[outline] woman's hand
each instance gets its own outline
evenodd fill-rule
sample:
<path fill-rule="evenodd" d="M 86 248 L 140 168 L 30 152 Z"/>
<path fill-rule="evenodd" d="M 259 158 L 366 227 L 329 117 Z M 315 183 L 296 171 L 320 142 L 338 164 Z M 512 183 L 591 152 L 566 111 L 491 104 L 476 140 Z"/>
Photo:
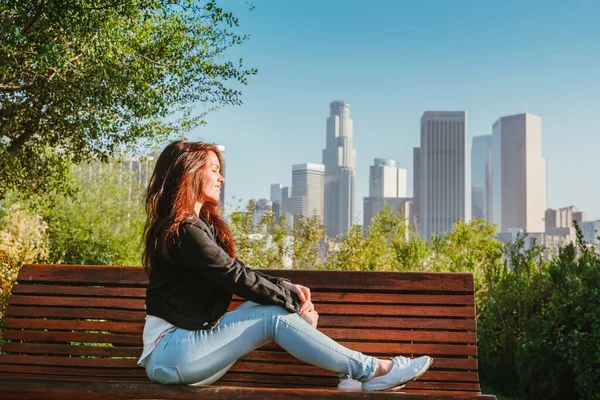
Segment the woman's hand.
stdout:
<path fill-rule="evenodd" d="M 319 316 L 317 312 L 313 307 L 312 311 L 306 312 L 302 315 L 300 316 L 313 327 L 316 329 L 317 327 Z"/>
<path fill-rule="evenodd" d="M 302 316 L 306 313 L 314 310 L 314 306 L 311 300 L 311 293 L 309 288 L 301 285 L 296 284 L 286 281 L 282 282 L 282 287 L 283 287 L 291 292 L 296 293 L 301 301 L 302 305 L 301 310 L 299 314 Z"/>

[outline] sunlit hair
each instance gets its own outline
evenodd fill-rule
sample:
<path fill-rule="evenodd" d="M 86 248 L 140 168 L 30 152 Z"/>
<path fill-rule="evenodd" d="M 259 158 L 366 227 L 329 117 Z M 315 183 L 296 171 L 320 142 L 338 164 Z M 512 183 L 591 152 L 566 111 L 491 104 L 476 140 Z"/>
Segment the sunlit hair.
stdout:
<path fill-rule="evenodd" d="M 200 142 L 175 141 L 167 146 L 160 155 L 157 161 L 145 195 L 145 206 L 147 218 L 144 230 L 144 243 L 143 264 L 148 277 L 158 255 L 167 260 L 171 260 L 167 251 L 167 244 L 179 245 L 179 228 L 181 224 L 194 218 L 194 208 L 202 188 L 202 175 L 210 153 L 213 152 L 218 158 L 220 166 L 222 163 L 222 157 L 216 145 Z M 233 240 L 229 227 L 219 212 L 220 204 L 213 201 L 204 201 L 199 216 L 214 226 L 218 243 L 231 257 L 235 259 L 235 253 Z"/>

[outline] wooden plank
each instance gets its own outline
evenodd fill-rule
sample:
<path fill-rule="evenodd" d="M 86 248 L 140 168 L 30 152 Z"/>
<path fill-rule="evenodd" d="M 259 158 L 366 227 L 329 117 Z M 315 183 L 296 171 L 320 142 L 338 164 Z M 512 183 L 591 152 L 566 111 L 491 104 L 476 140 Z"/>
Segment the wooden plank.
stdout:
<path fill-rule="evenodd" d="M 55 307 L 23 306 L 15 306 L 9 299 L 9 304 L 6 311 L 6 317 L 30 317 L 35 318 L 92 319 L 118 321 L 145 321 L 146 312 L 142 310 L 136 311 L 108 309 L 102 309 Z"/>
<path fill-rule="evenodd" d="M 35 331 L 28 331 L 5 329 L 3 334 L 4 340 L 21 340 L 41 342 L 71 342 L 94 343 L 104 343 L 121 344 L 138 345 L 143 342 L 141 335 L 123 334 L 83 333 L 75 332 L 57 332 Z"/>
<path fill-rule="evenodd" d="M 397 355 L 401 355 L 409 357 L 424 355 L 429 355 L 435 358 L 437 356 L 463 356 L 465 357 L 477 355 L 477 347 L 473 345 L 457 345 L 435 344 L 420 344 L 398 343 L 381 343 L 348 341 L 340 340 L 339 343 L 351 349 L 362 352 L 366 354 L 381 357 L 392 357 Z M 263 350 L 275 350 L 281 347 L 274 343 L 270 343 L 262 347 Z"/>
<path fill-rule="evenodd" d="M 22 306 L 25 305 L 52 306 L 80 307 L 91 308 L 104 308 L 130 310 L 143 310 L 145 303 L 144 299 L 103 298 L 92 297 L 50 296 L 13 295 L 10 299 L 10 304 Z"/>
<path fill-rule="evenodd" d="M 45 319 L 34 319 L 8 318 L 5 322 L 5 328 L 41 329 L 54 330 L 72 330 L 95 331 L 99 331 L 115 333 L 136 333 L 141 334 L 144 326 L 144 322 L 126 322 L 92 321 Z"/>
<path fill-rule="evenodd" d="M 12 291 L 13 295 L 18 294 L 48 295 L 81 296 L 92 297 L 141 298 L 145 299 L 146 293 L 146 289 L 137 287 L 113 287 L 91 286 L 54 285 L 50 284 L 28 284 L 28 281 L 23 283 L 14 285 Z"/>
<path fill-rule="evenodd" d="M 225 386 L 197 387 L 181 385 L 162 385 L 146 382 L 142 383 L 116 382 L 91 382 L 69 381 L 46 379 L 33 380 L 23 379 L 1 379 L 0 384 L 0 389 L 8 398 L 28 398 L 32 399 L 43 398 L 50 400 L 77 399 L 104 400 L 111 398 L 118 399 L 149 399 L 158 398 L 181 399 L 218 399 L 235 400 L 258 399 L 316 399 L 320 398 L 343 399 L 378 399 L 395 398 L 406 400 L 496 400 L 495 396 L 471 394 L 457 394 L 441 395 L 433 394 L 427 397 L 420 394 L 411 393 L 379 392 L 370 393 L 359 391 L 354 392 L 331 389 L 313 388 L 289 388 L 223 387 Z"/>
<path fill-rule="evenodd" d="M 325 303 L 323 304 L 315 304 L 315 308 L 320 315 L 357 315 L 380 316 L 409 316 L 432 317 L 462 317 L 475 318 L 475 311 L 473 307 L 433 306 L 417 306 L 395 305 L 374 305 L 352 304 L 333 304 Z"/>
<path fill-rule="evenodd" d="M 243 361 L 266 362 L 279 363 L 301 363 L 301 361 L 284 351 L 268 351 L 260 349 L 262 350 L 256 350 L 244 356 L 239 360 Z M 477 361 L 476 359 L 454 358 L 441 358 L 437 357 L 430 370 L 450 369 L 455 370 L 469 370 L 474 371 L 478 369 Z"/>
<path fill-rule="evenodd" d="M 456 319 L 434 318 L 423 318 L 413 317 L 409 318 L 393 317 L 354 316 L 325 315 L 320 314 L 319 321 L 319 326 L 342 327 L 371 327 L 386 328 L 409 329 L 432 329 L 445 330 L 476 331 L 476 323 L 474 319 Z"/>
<path fill-rule="evenodd" d="M 57 284 L 65 284 L 69 285 L 82 284 L 92 284 L 100 286 L 106 285 L 113 286 L 124 285 L 128 287 L 144 287 L 148 284 L 148 279 L 145 274 L 142 267 L 136 266 L 127 267 L 121 266 L 70 265 L 64 264 L 57 265 L 41 264 L 33 265 L 27 264 L 21 268 L 16 282 L 28 282 L 32 283 L 39 282 L 53 282 Z"/>
<path fill-rule="evenodd" d="M 327 292 L 311 291 L 311 298 L 314 303 L 336 303 L 387 304 L 419 304 L 426 305 L 430 304 L 445 305 L 459 305 L 474 306 L 474 298 L 473 294 L 456 295 L 415 294 L 381 293 L 366 293 L 344 292 Z M 233 301 L 238 304 L 246 300 L 234 295 Z"/>
<path fill-rule="evenodd" d="M 342 271 L 273 270 L 260 270 L 271 275 L 286 278 L 314 289 L 323 290 L 338 290 L 342 289 L 363 291 L 366 287 L 370 290 L 441 292 L 473 292 L 474 287 L 472 274 L 466 273 L 432 273 L 398 272 Z M 142 286 L 147 284 L 147 278 L 141 267 L 97 266 L 55 265 L 24 265 L 20 271 L 18 281 L 41 282 L 51 282 L 71 284 L 76 283 L 94 283 L 98 285 L 115 285 L 124 284 L 130 286 Z"/>
<path fill-rule="evenodd" d="M 86 356 L 109 357 L 137 357 L 141 356 L 143 349 L 140 342 L 138 347 L 124 347 L 75 345 L 59 344 L 31 343 L 9 342 L 4 342 L 1 347 L 2 351 L 6 353 L 38 354 L 59 355 Z M 4 356 L 0 355 L 0 358 Z"/>
<path fill-rule="evenodd" d="M 0 373 L 21 373 L 36 374 L 40 377 L 45 376 L 56 376 L 71 377 L 71 379 L 79 379 L 79 377 L 96 377 L 97 380 L 106 380 L 106 378 L 112 378 L 138 380 L 148 380 L 144 369 L 140 367 L 136 368 L 93 368 L 71 367 L 65 367 L 41 365 L 0 364 Z"/>
<path fill-rule="evenodd" d="M 84 367 L 101 368 L 118 368 L 122 369 L 129 368 L 140 369 L 137 365 L 137 358 L 123 358 L 119 359 L 101 358 L 74 357 L 56 356 L 43 356 L 21 355 L 9 355 L 5 354 L 0 357 L 0 364 L 35 365 L 49 366 L 56 367 L 60 366 L 86 368 Z"/>
<path fill-rule="evenodd" d="M 332 372 L 324 369 L 306 364 L 299 365 L 283 364 L 274 364 L 247 362 L 237 362 L 231 367 L 230 372 L 255 373 L 265 375 L 301 375 L 310 377 L 319 376 L 331 376 Z M 432 381 L 472 382 L 478 382 L 478 375 L 474 372 L 457 372 L 427 371 L 419 380 Z"/>
<path fill-rule="evenodd" d="M 399 341 L 422 342 L 435 342 L 452 344 L 457 343 L 461 343 L 476 344 L 476 332 L 462 332 L 430 331 L 398 330 L 369 329 L 333 328 L 322 327 L 318 329 L 328 336 L 337 340 L 359 340 L 382 341 Z"/>
<path fill-rule="evenodd" d="M 425 292 L 474 292 L 473 275 L 469 273 L 443 273 L 397 272 L 353 271 L 297 270 L 260 270 L 270 275 L 290 279 L 293 283 L 298 283 L 318 291 L 375 291 L 408 292 L 420 291 Z"/>

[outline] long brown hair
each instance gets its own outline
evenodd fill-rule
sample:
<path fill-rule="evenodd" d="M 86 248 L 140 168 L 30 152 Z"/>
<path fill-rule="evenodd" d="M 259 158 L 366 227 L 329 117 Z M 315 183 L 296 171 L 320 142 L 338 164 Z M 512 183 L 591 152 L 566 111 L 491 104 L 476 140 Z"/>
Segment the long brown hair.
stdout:
<path fill-rule="evenodd" d="M 147 217 L 144 232 L 144 242 L 143 265 L 148 277 L 158 254 L 167 260 L 171 260 L 167 252 L 167 243 L 177 244 L 179 240 L 179 228 L 181 224 L 194 218 L 194 207 L 199 197 L 202 186 L 202 174 L 210 152 L 215 154 L 222 166 L 222 157 L 216 145 L 200 142 L 175 141 L 168 145 L 162 152 L 158 158 L 145 195 L 145 206 Z M 214 226 L 218 243 L 231 257 L 235 259 L 235 253 L 233 240 L 229 227 L 219 212 L 220 204 L 212 201 L 205 201 L 200 211 L 200 217 Z"/>

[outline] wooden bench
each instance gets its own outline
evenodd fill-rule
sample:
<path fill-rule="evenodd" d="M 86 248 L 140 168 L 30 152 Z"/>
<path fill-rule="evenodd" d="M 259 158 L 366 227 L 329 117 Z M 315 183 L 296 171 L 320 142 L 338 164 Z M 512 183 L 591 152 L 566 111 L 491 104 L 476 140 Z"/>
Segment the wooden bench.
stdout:
<path fill-rule="evenodd" d="M 25 265 L 20 272 L 7 307 L 0 361 L 0 398 L 98 399 L 117 398 L 213 398 L 223 399 L 272 398 L 368 398 L 398 397 L 404 399 L 495 399 L 495 396 L 481 395 L 478 374 L 475 313 L 472 275 L 461 273 L 415 273 L 279 270 L 266 272 L 311 287 L 314 302 L 320 314 L 319 329 L 346 346 L 376 356 L 404 355 L 409 356 L 431 355 L 435 360 L 432 368 L 417 381 L 396 392 L 348 392 L 337 390 L 338 380 L 328 371 L 305 364 L 289 355 L 273 343 L 249 354 L 238 361 L 224 377 L 210 387 L 195 387 L 180 385 L 161 385 L 150 382 L 136 362 L 142 351 L 142 333 L 145 315 L 144 301 L 147 279 L 141 267 L 49 265 Z"/>

